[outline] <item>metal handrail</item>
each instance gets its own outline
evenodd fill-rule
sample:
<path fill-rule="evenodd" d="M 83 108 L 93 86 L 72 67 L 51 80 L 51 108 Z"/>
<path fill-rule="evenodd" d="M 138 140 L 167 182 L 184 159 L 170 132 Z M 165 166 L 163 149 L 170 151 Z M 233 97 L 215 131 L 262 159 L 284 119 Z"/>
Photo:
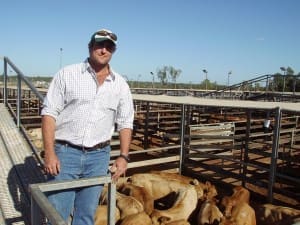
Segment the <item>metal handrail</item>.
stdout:
<path fill-rule="evenodd" d="M 22 91 L 21 84 L 22 80 L 37 97 L 40 101 L 43 101 L 44 97 L 43 96 L 37 89 L 25 76 L 17 66 L 7 57 L 3 57 L 4 63 L 4 74 L 3 78 L 4 80 L 3 99 L 5 106 L 9 109 L 16 120 L 16 124 L 17 126 L 21 131 L 27 140 L 30 145 L 33 152 L 35 154 L 38 161 L 39 165 L 43 165 L 43 160 L 39 155 L 38 151 L 34 145 L 29 141 L 28 136 L 24 127 L 22 126 L 21 121 L 21 106 L 22 108 L 21 99 L 21 89 Z M 10 105 L 8 101 L 8 92 L 7 94 L 8 86 L 8 73 L 7 69 L 8 65 L 16 72 L 17 76 L 17 102 L 16 100 L 17 109 L 16 114 Z"/>
<path fill-rule="evenodd" d="M 29 188 L 31 195 L 31 221 L 32 225 L 39 225 L 43 221 L 45 217 L 50 221 L 52 225 L 67 225 L 67 223 L 54 208 L 47 198 L 44 193 L 59 190 L 74 189 L 74 188 L 91 186 L 103 184 L 108 184 L 108 212 L 107 216 L 108 220 L 107 225 L 115 225 L 116 189 L 116 184 L 112 182 L 111 176 L 102 176 L 104 177 L 85 178 L 69 181 L 64 181 L 44 183 L 34 184 L 30 184 Z"/>
<path fill-rule="evenodd" d="M 38 98 L 42 101 L 44 97 L 42 95 L 32 84 L 25 76 L 11 61 L 8 57 L 4 57 L 4 102 L 6 106 L 8 105 L 7 90 L 7 79 L 8 75 L 7 70 L 7 65 L 11 65 L 10 66 L 17 74 L 17 86 L 18 86 L 17 90 L 18 94 L 17 105 L 17 126 L 20 127 L 20 122 L 21 102 L 21 81 L 23 81 L 34 93 Z"/>
<path fill-rule="evenodd" d="M 86 178 L 69 181 L 54 182 L 33 184 L 29 185 L 29 191 L 31 195 L 31 221 L 32 225 L 36 225 L 41 224 L 45 215 L 53 225 L 67 225 L 67 222 L 63 220 L 59 213 L 55 210 L 51 203 L 48 200 L 44 192 L 48 192 L 58 190 L 73 189 L 73 188 L 93 186 L 95 185 L 108 184 L 108 216 L 107 214 L 108 221 L 108 225 L 115 225 L 115 219 L 116 185 L 112 182 L 110 174 L 107 176 L 91 178 Z M 3 57 L 4 63 L 4 78 L 3 100 L 6 107 L 9 108 L 12 114 L 15 118 L 17 127 L 18 127 L 27 139 L 27 135 L 25 129 L 21 123 L 21 87 L 21 82 L 24 82 L 29 88 L 37 97 L 41 101 L 43 101 L 44 97 L 37 89 L 25 76 L 11 61 L 8 57 Z M 8 101 L 8 70 L 7 72 L 8 65 L 16 72 L 17 76 L 17 109 L 16 114 L 13 110 Z M 38 155 L 37 151 L 31 143 L 30 146 L 37 157 Z M 37 158 L 40 164 L 43 164 L 42 160 L 38 156 Z"/>

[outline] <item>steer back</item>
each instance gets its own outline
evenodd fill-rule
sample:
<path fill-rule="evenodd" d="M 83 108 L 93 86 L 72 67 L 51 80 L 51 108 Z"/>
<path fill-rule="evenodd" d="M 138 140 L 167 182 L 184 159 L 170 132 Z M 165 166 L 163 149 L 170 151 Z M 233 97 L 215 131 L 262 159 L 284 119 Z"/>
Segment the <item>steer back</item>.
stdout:
<path fill-rule="evenodd" d="M 108 206 L 106 205 L 99 205 L 96 210 L 94 218 L 94 225 L 107 225 L 108 219 L 107 220 L 108 210 Z M 120 212 L 118 208 L 115 208 L 115 222 L 117 222 L 120 218 Z"/>
<path fill-rule="evenodd" d="M 156 174 L 157 174 L 164 179 L 170 181 L 178 181 L 182 183 L 189 184 L 195 186 L 198 196 L 199 199 L 203 200 L 210 199 L 214 198 L 218 194 L 215 186 L 213 185 L 208 181 L 207 181 L 204 183 L 200 182 L 199 180 L 175 173 L 173 173 L 162 171 L 151 171 L 151 173 Z"/>
<path fill-rule="evenodd" d="M 151 194 L 150 194 L 146 188 L 138 186 L 129 183 L 125 183 L 119 187 L 118 191 L 126 195 L 132 196 L 133 197 L 139 201 L 144 207 L 145 212 L 146 212 L 149 216 L 154 208 L 154 199 Z"/>
<path fill-rule="evenodd" d="M 128 182 L 134 185 L 143 187 L 152 195 L 155 200 L 164 197 L 170 193 L 173 192 L 178 192 L 179 189 L 185 189 L 189 184 L 184 183 L 177 180 L 168 180 L 164 178 L 157 174 L 145 173 L 141 173 L 139 174 L 135 174 L 131 176 L 128 180 Z"/>
<path fill-rule="evenodd" d="M 160 210 L 154 209 L 151 215 L 151 217 L 153 224 L 154 225 L 166 224 L 177 220 L 188 220 L 189 217 L 195 209 L 197 204 L 198 199 L 197 198 L 197 193 L 194 187 L 192 186 L 188 186 L 188 187 L 184 189 L 180 189 L 178 193 L 178 196 L 174 204 L 170 209 L 164 210 Z"/>
<path fill-rule="evenodd" d="M 203 198 L 204 192 L 202 183 L 195 179 L 193 179 L 176 174 L 164 172 L 153 172 L 149 173 L 141 173 L 132 175 L 128 180 L 128 182 L 133 184 L 139 186 L 145 187 L 149 193 L 153 196 L 155 200 L 162 198 L 166 196 L 172 192 L 178 192 L 178 190 L 186 188 L 191 185 L 194 186 L 197 193 L 198 199 Z"/>
<path fill-rule="evenodd" d="M 160 225 L 192 225 L 186 220 L 178 220 L 168 223 L 163 223 Z"/>
<path fill-rule="evenodd" d="M 152 225 L 152 222 L 149 216 L 149 215 L 144 212 L 138 212 L 140 213 L 133 214 L 125 217 L 122 221 L 120 225 Z"/>
<path fill-rule="evenodd" d="M 142 204 L 137 200 L 134 197 L 125 195 L 120 193 L 117 193 L 116 200 L 116 205 L 120 211 L 120 218 L 123 219 L 127 216 L 130 215 L 138 213 L 144 211 L 144 208 Z"/>

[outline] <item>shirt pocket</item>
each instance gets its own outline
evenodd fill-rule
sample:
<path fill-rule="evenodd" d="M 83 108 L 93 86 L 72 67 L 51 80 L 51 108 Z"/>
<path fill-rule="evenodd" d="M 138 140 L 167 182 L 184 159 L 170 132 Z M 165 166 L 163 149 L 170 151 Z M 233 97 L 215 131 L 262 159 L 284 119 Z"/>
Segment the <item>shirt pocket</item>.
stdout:
<path fill-rule="evenodd" d="M 107 122 L 114 119 L 113 118 L 117 115 L 116 114 L 119 102 L 119 98 L 117 96 L 110 94 L 106 94 L 104 95 L 100 97 L 102 98 L 96 99 L 99 101 L 97 101 L 95 106 L 100 115 L 99 119 L 104 120 L 102 119 L 107 119 Z"/>
<path fill-rule="evenodd" d="M 115 111 L 117 111 L 118 103 L 118 99 L 117 99 L 115 97 L 111 98 L 109 101 L 108 100 L 104 106 L 106 110 L 111 111 L 117 112 Z"/>

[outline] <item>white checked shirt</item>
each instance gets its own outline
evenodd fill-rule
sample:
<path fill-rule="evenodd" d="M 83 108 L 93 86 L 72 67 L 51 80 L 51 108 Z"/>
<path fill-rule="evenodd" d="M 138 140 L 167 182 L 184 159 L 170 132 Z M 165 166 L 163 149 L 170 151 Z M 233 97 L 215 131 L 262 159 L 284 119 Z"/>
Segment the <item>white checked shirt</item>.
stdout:
<path fill-rule="evenodd" d="M 103 141 L 110 140 L 114 131 L 116 122 L 118 130 L 125 128 L 133 129 L 134 110 L 132 96 L 128 85 L 124 78 L 118 74 L 112 71 L 103 84 L 99 86 L 94 71 L 86 60 L 85 62 L 68 66 L 60 70 L 53 78 L 45 98 L 41 115 L 48 115 L 56 118 L 56 124 L 55 139 L 68 141 L 76 145 L 81 145 L 87 147 L 91 147 Z"/>

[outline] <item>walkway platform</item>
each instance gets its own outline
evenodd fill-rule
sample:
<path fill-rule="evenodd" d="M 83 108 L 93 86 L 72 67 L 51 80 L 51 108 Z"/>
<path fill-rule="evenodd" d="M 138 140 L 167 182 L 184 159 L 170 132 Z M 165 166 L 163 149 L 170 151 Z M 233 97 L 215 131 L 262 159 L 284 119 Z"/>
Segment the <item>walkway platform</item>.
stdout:
<path fill-rule="evenodd" d="M 0 167 L 1 171 L 0 176 L 0 223 L 7 225 L 30 225 L 30 196 L 28 192 L 28 188 L 29 184 L 44 182 L 45 178 L 37 164 L 32 154 L 31 148 L 14 122 L 12 117 L 3 103 L 0 103 Z"/>

